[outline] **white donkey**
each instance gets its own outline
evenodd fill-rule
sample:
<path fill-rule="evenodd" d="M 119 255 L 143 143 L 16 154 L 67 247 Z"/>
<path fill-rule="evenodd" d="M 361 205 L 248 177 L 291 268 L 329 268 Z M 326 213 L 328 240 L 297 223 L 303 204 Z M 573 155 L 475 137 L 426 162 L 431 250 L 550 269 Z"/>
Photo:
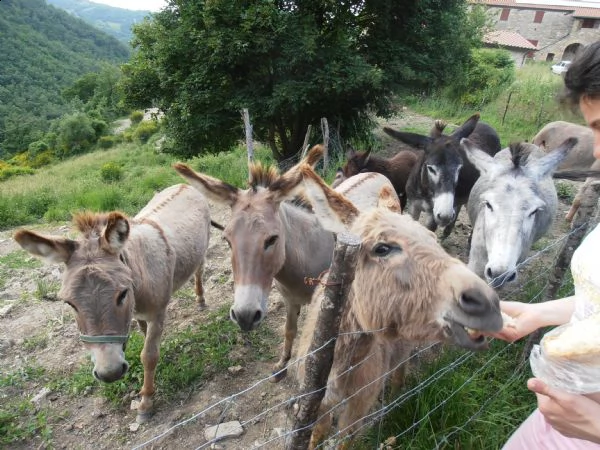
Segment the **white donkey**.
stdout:
<path fill-rule="evenodd" d="M 472 231 L 468 267 L 497 288 L 516 280 L 517 276 L 517 265 L 527 257 L 533 243 L 545 234 L 550 227 L 556 214 L 558 199 L 552 176 L 554 171 L 577 142 L 577 138 L 569 138 L 553 151 L 546 153 L 533 144 L 524 143 L 512 144 L 493 157 L 475 147 L 473 143 L 465 138 L 461 143 L 469 160 L 477 167 L 481 175 L 473 187 L 467 205 Z"/>

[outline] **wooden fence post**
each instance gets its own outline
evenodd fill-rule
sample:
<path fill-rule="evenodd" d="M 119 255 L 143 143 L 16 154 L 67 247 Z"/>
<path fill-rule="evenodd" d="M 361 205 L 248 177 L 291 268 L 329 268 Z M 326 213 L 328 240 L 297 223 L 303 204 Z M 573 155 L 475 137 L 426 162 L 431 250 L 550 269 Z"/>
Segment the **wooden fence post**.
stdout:
<path fill-rule="evenodd" d="M 248 159 L 248 163 L 252 162 L 254 158 L 253 141 L 252 131 L 252 127 L 249 116 L 249 112 L 247 108 L 243 108 L 241 112 L 244 124 Z"/>
<path fill-rule="evenodd" d="M 321 118 L 321 126 L 323 138 L 324 153 L 323 156 L 323 171 L 325 174 L 328 168 L 329 160 L 329 131 L 328 122 L 326 118 Z"/>
<path fill-rule="evenodd" d="M 544 294 L 544 301 L 556 299 L 564 278 L 565 273 L 569 269 L 572 256 L 575 250 L 580 244 L 584 237 L 591 228 L 596 225 L 598 219 L 594 220 L 600 196 L 600 183 L 591 183 L 584 186 L 581 195 L 581 204 L 572 223 L 571 232 L 563 244 L 560 251 L 555 260 L 554 269 L 550 276 L 548 285 Z M 530 334 L 527 342 L 523 350 L 522 357 L 523 360 L 527 359 L 534 344 L 539 343 L 542 333 L 541 329 Z"/>
<path fill-rule="evenodd" d="M 332 262 L 323 293 L 324 297 L 313 337 L 305 363 L 306 369 L 305 383 L 303 395 L 299 401 L 299 407 L 289 444 L 285 444 L 287 450 L 306 450 L 312 433 L 312 428 L 318 417 L 319 406 L 324 395 L 334 356 L 335 339 L 338 334 L 342 310 L 354 277 L 355 268 L 361 243 L 359 237 L 348 233 L 340 233 L 337 237 Z M 318 348 L 322 349 L 315 353 Z"/>

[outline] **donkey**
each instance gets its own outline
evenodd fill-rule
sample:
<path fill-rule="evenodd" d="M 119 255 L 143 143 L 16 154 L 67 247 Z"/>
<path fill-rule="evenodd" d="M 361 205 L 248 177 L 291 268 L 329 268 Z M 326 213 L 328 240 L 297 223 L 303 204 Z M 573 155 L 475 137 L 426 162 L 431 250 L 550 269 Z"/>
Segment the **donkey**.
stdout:
<path fill-rule="evenodd" d="M 532 143 L 547 152 L 551 151 L 560 145 L 568 138 L 573 137 L 578 139 L 578 143 L 574 147 L 564 159 L 558 167 L 557 170 L 589 169 L 595 161 L 593 154 L 593 147 L 594 143 L 593 132 L 589 127 L 563 121 L 555 121 L 547 124 L 537 133 L 533 139 Z"/>
<path fill-rule="evenodd" d="M 579 208 L 581 204 L 583 193 L 587 188 L 591 184 L 599 182 L 597 176 L 593 176 L 586 178 L 584 183 L 580 187 L 577 193 L 574 198 L 570 208 L 565 217 L 565 219 L 568 223 L 572 221 Z M 600 160 L 595 160 L 593 164 L 590 167 L 590 171 L 594 171 L 596 172 L 600 171 Z"/>
<path fill-rule="evenodd" d="M 179 184 L 157 193 L 149 203 L 132 219 L 117 211 L 102 214 L 82 213 L 74 216 L 74 224 L 82 236 L 75 240 L 59 237 L 43 236 L 27 230 L 18 230 L 13 238 L 27 251 L 52 263 L 62 263 L 66 265 L 59 295 L 75 312 L 81 340 L 90 351 L 94 365 L 93 376 L 103 382 L 113 382 L 123 377 L 129 366 L 125 358 L 124 349 L 129 336 L 132 316 L 136 318 L 145 337 L 141 358 L 144 369 L 143 387 L 140 392 L 141 400 L 137 413 L 137 422 L 146 422 L 152 414 L 152 397 L 155 391 L 154 379 L 159 357 L 160 340 L 164 327 L 166 308 L 172 294 L 194 274 L 196 299 L 200 308 L 205 306 L 202 277 L 211 221 L 207 202 L 201 194 L 187 185 Z"/>
<path fill-rule="evenodd" d="M 418 158 L 417 152 L 409 150 L 401 150 L 393 156 L 389 158 L 380 157 L 372 154 L 370 149 L 365 152 L 357 152 L 350 148 L 346 153 L 347 161 L 341 169 L 341 175 L 339 171 L 331 187 L 335 188 L 344 180 L 361 172 L 375 172 L 380 173 L 387 177 L 391 182 L 401 202 L 401 208 L 404 209 L 406 205 L 406 184 L 410 173 Z"/>
<path fill-rule="evenodd" d="M 231 207 L 232 216 L 224 231 L 224 237 L 232 250 L 232 269 L 234 280 L 234 303 L 230 310 L 230 318 L 244 331 L 249 331 L 257 327 L 266 317 L 268 297 L 274 280 L 286 306 L 285 336 L 280 358 L 274 366 L 271 381 L 280 381 L 286 374 L 286 368 L 297 332 L 297 324 L 301 306 L 310 302 L 314 289 L 305 279 L 318 276 L 330 266 L 334 243 L 334 235 L 322 227 L 313 212 L 297 202 L 283 201 L 288 198 L 286 186 L 293 180 L 299 180 L 298 164 L 280 176 L 274 167 L 267 168 L 256 162 L 249 166 L 250 173 L 249 188 L 244 190 L 204 174 L 195 172 L 185 164 L 177 163 L 173 167 L 182 177 L 211 200 Z M 375 201 L 365 186 L 374 185 L 378 188 L 389 181 L 381 174 L 361 174 L 361 189 L 354 189 L 354 182 L 345 183 L 338 188 L 354 194 L 362 208 L 366 208 Z M 309 151 L 305 162 L 315 165 L 323 155 L 324 147 L 318 144 Z"/>
<path fill-rule="evenodd" d="M 390 187 L 381 187 L 380 206 L 361 212 L 348 198 L 328 187 L 309 165 L 301 168 L 303 178 L 302 187 L 323 225 L 335 232 L 348 231 L 360 237 L 361 243 L 355 274 L 341 318 L 339 334 L 335 344 L 333 366 L 328 380 L 327 389 L 319 411 L 319 419 L 313 431 L 309 448 L 314 448 L 328 435 L 332 420 L 330 411 L 337 405 L 339 409 L 338 427 L 342 436 L 354 433 L 361 427 L 361 422 L 375 402 L 383 387 L 385 375 L 393 369 L 399 359 L 396 351 L 405 343 L 447 341 L 468 349 L 483 349 L 487 345 L 481 332 L 493 332 L 503 327 L 497 293 L 458 260 L 448 255 L 438 243 L 435 235 L 410 217 L 398 213 L 400 204 L 389 197 L 393 192 Z M 323 303 L 323 291 L 319 286 L 309 307 L 298 347 L 298 355 L 306 355 L 315 329 L 316 319 Z M 298 371 L 299 380 L 303 385 L 304 369 L 301 365 Z"/>
<path fill-rule="evenodd" d="M 501 149 L 499 137 L 494 129 L 489 125 L 479 121 L 479 114 L 474 114 L 450 135 L 443 135 L 445 124 L 438 121 L 430 136 L 425 136 L 413 133 L 399 131 L 385 127 L 384 132 L 397 139 L 418 149 L 424 149 L 423 153 L 415 164 L 407 181 L 406 188 L 408 207 L 408 213 L 417 221 L 423 211 L 426 215 L 426 227 L 433 232 L 439 226 L 444 227 L 443 239 L 450 235 L 461 208 L 466 204 L 472 187 L 479 176 L 477 169 L 466 159 L 460 145 L 460 139 L 468 137 L 489 155 L 493 156 Z"/>
<path fill-rule="evenodd" d="M 577 138 L 569 138 L 553 151 L 547 154 L 534 145 L 526 143 L 511 144 L 509 148 L 504 149 L 493 158 L 481 150 L 469 139 L 464 139 L 460 142 L 469 159 L 481 173 L 471 192 L 467 208 L 472 227 L 472 231 L 468 266 L 478 275 L 485 278 L 494 287 L 498 288 L 517 279 L 517 264 L 523 261 L 528 254 L 533 243 L 546 233 L 552 223 L 556 213 L 558 202 L 557 193 L 552 177 L 555 170 L 577 142 Z"/>

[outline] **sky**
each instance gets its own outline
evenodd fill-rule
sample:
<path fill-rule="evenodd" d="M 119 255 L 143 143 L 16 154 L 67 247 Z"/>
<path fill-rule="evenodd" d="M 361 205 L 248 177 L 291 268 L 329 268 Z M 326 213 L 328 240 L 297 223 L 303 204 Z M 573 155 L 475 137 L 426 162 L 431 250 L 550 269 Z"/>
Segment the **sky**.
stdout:
<path fill-rule="evenodd" d="M 115 7 L 133 10 L 148 10 L 154 12 L 158 11 L 167 4 L 166 0 L 89 0 L 96 3 L 100 3 Z"/>

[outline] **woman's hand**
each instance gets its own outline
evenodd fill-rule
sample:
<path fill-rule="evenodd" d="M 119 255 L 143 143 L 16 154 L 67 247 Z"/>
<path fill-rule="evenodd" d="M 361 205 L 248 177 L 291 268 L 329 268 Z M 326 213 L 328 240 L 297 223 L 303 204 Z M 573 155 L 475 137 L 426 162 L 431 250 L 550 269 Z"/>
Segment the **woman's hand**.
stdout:
<path fill-rule="evenodd" d="M 537 329 L 546 326 L 559 325 L 569 322 L 574 309 L 574 297 L 567 297 L 565 298 L 539 303 L 526 303 L 510 301 L 500 301 L 500 307 L 503 314 L 510 316 L 513 320 L 505 321 L 503 329 L 496 333 L 490 333 L 491 336 L 510 342 L 513 342 L 531 333 Z"/>
<path fill-rule="evenodd" d="M 582 439 L 600 444 L 600 404 L 583 395 L 569 393 L 552 388 L 539 379 L 533 378 L 528 381 L 527 388 L 536 393 L 539 409 L 549 424 L 563 435 L 574 438 Z"/>
<path fill-rule="evenodd" d="M 503 329 L 496 333 L 489 334 L 492 336 L 509 342 L 513 342 L 529 334 L 544 325 L 540 321 L 540 317 L 539 310 L 540 304 L 534 304 L 506 301 L 501 301 L 500 306 L 503 314 L 508 316 L 513 320 L 505 320 Z"/>

